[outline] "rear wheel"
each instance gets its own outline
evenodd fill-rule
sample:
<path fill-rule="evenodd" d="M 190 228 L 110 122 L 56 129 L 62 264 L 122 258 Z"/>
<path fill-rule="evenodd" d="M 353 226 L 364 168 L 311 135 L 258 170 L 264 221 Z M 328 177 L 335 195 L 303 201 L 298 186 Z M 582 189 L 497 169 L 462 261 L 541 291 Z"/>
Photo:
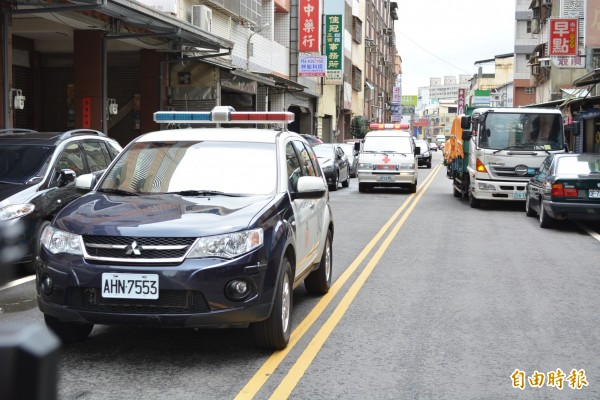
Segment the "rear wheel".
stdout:
<path fill-rule="evenodd" d="M 359 192 L 364 193 L 368 191 L 368 189 L 367 184 L 363 183 L 359 183 Z"/>
<path fill-rule="evenodd" d="M 326 239 L 322 257 L 318 268 L 309 274 L 306 278 L 304 282 L 307 292 L 314 294 L 326 294 L 329 290 L 331 286 L 332 264 L 332 255 L 331 232 L 328 232 Z"/>
<path fill-rule="evenodd" d="M 347 169 L 346 180 L 342 182 L 342 187 L 346 188 L 349 187 L 350 179 L 350 170 L 349 168 Z"/>
<path fill-rule="evenodd" d="M 412 193 L 416 193 L 417 189 L 417 182 L 412 183 L 409 187 L 409 192 Z"/>
<path fill-rule="evenodd" d="M 544 207 L 543 202 L 540 202 L 539 215 L 539 224 L 541 228 L 551 228 L 553 224 L 553 219 L 549 216 Z"/>
<path fill-rule="evenodd" d="M 81 341 L 87 338 L 91 332 L 94 325 L 89 323 L 78 323 L 58 320 L 60 319 L 44 314 L 44 318 L 46 326 L 60 338 L 62 342 L 66 344 Z"/>
<path fill-rule="evenodd" d="M 531 208 L 531 203 L 530 196 L 526 194 L 525 209 L 526 216 L 531 217 L 532 217 L 536 216 L 536 212 Z"/>
<path fill-rule="evenodd" d="M 282 270 L 277 285 L 275 298 L 271 313 L 268 319 L 250 325 L 254 335 L 255 344 L 259 347 L 271 350 L 280 350 L 285 348 L 289 341 L 291 329 L 291 321 L 293 293 L 292 284 L 292 271 L 290 261 L 286 257 L 283 261 Z"/>

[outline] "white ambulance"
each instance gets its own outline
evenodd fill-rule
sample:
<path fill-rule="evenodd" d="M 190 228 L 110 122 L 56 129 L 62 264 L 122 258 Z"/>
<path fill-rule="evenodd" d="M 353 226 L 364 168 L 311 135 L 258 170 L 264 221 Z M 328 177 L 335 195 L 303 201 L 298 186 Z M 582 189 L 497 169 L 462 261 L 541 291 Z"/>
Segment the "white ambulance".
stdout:
<path fill-rule="evenodd" d="M 408 124 L 384 124 L 372 123 L 368 126 L 370 130 L 366 135 L 360 146 L 357 174 L 360 192 L 366 192 L 376 187 L 400 187 L 409 189 L 409 193 L 415 193 L 417 187 L 418 167 L 415 155 L 419 154 L 419 148 L 415 146 L 414 139 L 410 132 Z"/>

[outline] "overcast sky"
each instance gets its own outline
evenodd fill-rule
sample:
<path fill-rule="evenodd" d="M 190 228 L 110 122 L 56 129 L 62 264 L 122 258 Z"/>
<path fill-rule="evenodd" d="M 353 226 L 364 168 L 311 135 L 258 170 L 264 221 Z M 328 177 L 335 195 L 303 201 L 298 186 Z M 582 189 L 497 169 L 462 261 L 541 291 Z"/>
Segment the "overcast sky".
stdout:
<path fill-rule="evenodd" d="M 395 23 L 396 39 L 396 46 L 402 59 L 402 95 L 418 95 L 417 87 L 429 86 L 429 77 L 457 76 L 461 74 L 473 75 L 477 72 L 476 61 L 491 59 L 495 56 L 514 52 L 515 8 L 515 0 L 410 0 L 398 1 L 398 19 Z"/>

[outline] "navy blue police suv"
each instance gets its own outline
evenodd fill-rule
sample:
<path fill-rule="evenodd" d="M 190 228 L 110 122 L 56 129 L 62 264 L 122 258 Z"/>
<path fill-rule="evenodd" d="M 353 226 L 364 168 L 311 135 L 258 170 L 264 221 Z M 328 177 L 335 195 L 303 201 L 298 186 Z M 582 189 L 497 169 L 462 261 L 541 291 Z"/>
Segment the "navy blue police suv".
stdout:
<path fill-rule="evenodd" d="M 327 186 L 312 148 L 300 135 L 286 130 L 286 124 L 293 121 L 293 112 L 237 112 L 230 107 L 217 107 L 210 112 L 157 112 L 154 119 L 161 124 L 194 124 L 192 129 L 163 130 L 142 135 L 129 144 L 100 179 L 90 174 L 77 177 L 76 186 L 90 192 L 66 206 L 42 234 L 42 262 L 37 279 L 37 300 L 47 325 L 65 342 L 84 340 L 96 324 L 131 324 L 139 326 L 188 327 L 250 327 L 260 348 L 281 349 L 287 346 L 291 330 L 293 289 L 303 283 L 308 293 L 325 294 L 331 286 L 333 225 Z M 247 124 L 269 127 L 260 130 Z M 202 128 L 195 124 L 210 124 Z"/>

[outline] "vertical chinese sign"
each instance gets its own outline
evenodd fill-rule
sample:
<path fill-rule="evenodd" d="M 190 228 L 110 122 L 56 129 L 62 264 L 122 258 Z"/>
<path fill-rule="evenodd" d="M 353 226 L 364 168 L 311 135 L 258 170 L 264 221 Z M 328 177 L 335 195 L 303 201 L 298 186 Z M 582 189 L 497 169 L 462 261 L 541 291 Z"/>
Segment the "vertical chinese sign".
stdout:
<path fill-rule="evenodd" d="M 466 90 L 464 88 L 460 88 L 458 91 L 457 113 L 457 115 L 459 115 L 464 114 L 465 98 L 465 94 Z"/>
<path fill-rule="evenodd" d="M 300 0 L 299 5 L 299 35 L 298 50 L 301 52 L 319 52 L 320 22 L 319 0 Z"/>
<path fill-rule="evenodd" d="M 325 51 L 327 62 L 327 74 L 325 80 L 325 84 L 343 84 L 343 68 L 342 25 L 342 15 L 326 15 L 325 35 L 326 45 Z"/>
<path fill-rule="evenodd" d="M 549 56 L 576 56 L 578 49 L 578 20 L 574 18 L 554 18 L 550 20 Z"/>

